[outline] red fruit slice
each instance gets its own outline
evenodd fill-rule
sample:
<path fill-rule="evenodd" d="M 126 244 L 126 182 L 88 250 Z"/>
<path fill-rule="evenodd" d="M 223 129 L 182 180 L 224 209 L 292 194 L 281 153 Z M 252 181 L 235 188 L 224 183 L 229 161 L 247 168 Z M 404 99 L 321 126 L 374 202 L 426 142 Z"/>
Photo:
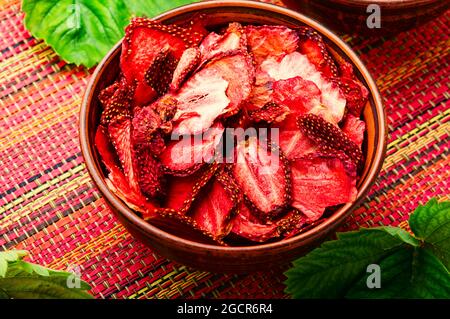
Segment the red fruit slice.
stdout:
<path fill-rule="evenodd" d="M 335 78 L 338 74 L 336 65 L 331 55 L 330 55 L 322 38 L 316 31 L 308 27 L 299 27 L 298 30 L 298 34 L 300 38 L 299 45 L 299 51 L 307 56 L 308 58 L 325 77 L 330 78 Z"/>
<path fill-rule="evenodd" d="M 299 117 L 298 122 L 299 127 L 306 136 L 318 144 L 323 148 L 329 150 L 336 150 L 343 151 L 357 166 L 363 161 L 363 155 L 359 147 L 338 127 L 328 122 L 321 117 L 313 114 L 307 114 Z"/>
<path fill-rule="evenodd" d="M 131 119 L 126 119 L 121 121 L 110 123 L 108 129 L 109 136 L 112 143 L 120 160 L 121 165 L 128 182 L 130 186 L 135 192 L 139 192 L 139 183 L 138 178 L 136 173 L 136 169 L 133 164 L 133 160 L 134 154 L 132 153 L 131 136 Z"/>
<path fill-rule="evenodd" d="M 137 85 L 134 97 L 134 101 L 140 105 L 148 103 L 158 94 L 144 81 L 145 73 L 153 63 L 157 55 L 161 52 L 169 50 L 175 59 L 179 59 L 187 45 L 179 35 L 184 33 L 184 30 L 177 26 L 168 25 L 164 25 L 152 20 L 143 18 L 135 18 L 126 29 L 126 34 L 122 46 L 122 52 L 120 60 L 120 65 L 129 85 L 137 81 Z"/>
<path fill-rule="evenodd" d="M 236 181 L 249 203 L 255 210 L 262 220 L 272 219 L 278 215 L 289 203 L 290 199 L 290 175 L 289 168 L 284 158 L 279 149 L 261 145 L 256 137 L 251 137 L 246 141 L 239 142 L 236 148 L 236 162 L 233 168 L 233 175 Z"/>
<path fill-rule="evenodd" d="M 147 219 L 149 222 L 159 228 L 169 233 L 176 234 L 176 236 L 200 243 L 211 244 L 218 244 L 223 246 L 227 246 L 220 238 L 214 238 L 213 234 L 209 233 L 205 230 L 201 229 L 193 218 L 171 209 L 157 209 L 157 215 Z"/>
<path fill-rule="evenodd" d="M 321 93 L 320 97 L 320 101 L 324 108 L 324 109 L 321 113 L 327 120 L 335 124 L 339 123 L 343 116 L 345 111 L 346 101 L 339 88 L 337 85 L 322 75 L 308 59 L 306 56 L 298 52 L 294 52 L 287 55 L 279 62 L 271 58 L 264 60 L 261 65 L 261 71 L 266 73 L 275 81 L 290 79 L 298 76 L 305 80 L 311 81 L 317 86 Z"/>
<path fill-rule="evenodd" d="M 274 139 L 272 136 L 272 141 L 276 141 L 280 147 L 282 151 L 289 160 L 299 158 L 305 155 L 316 151 L 317 148 L 316 145 L 299 130 L 294 130 L 281 126 L 280 129 L 278 139 Z"/>
<path fill-rule="evenodd" d="M 164 203 L 164 207 L 175 210 L 181 213 L 185 213 L 190 208 L 192 203 L 200 191 L 205 186 L 215 173 L 217 171 L 218 165 L 213 163 L 189 176 L 169 176 L 167 186 L 167 195 Z"/>
<path fill-rule="evenodd" d="M 185 50 L 182 55 L 176 68 L 173 74 L 173 77 L 170 86 L 170 90 L 175 91 L 179 89 L 181 85 L 190 73 L 194 71 L 200 61 L 200 51 L 197 47 L 193 47 Z"/>
<path fill-rule="evenodd" d="M 342 128 L 342 131 L 361 149 L 362 144 L 364 139 L 364 134 L 366 126 L 365 122 L 356 117 L 351 114 L 347 114 Z"/>
<path fill-rule="evenodd" d="M 160 160 L 166 172 L 173 175 L 183 176 L 191 174 L 200 168 L 204 163 L 211 162 L 215 157 L 217 148 L 221 140 L 224 130 L 223 125 L 219 122 L 218 122 L 203 133 L 195 136 L 182 136 L 180 140 L 169 142 L 168 146 L 160 156 Z"/>
<path fill-rule="evenodd" d="M 246 104 L 246 110 L 251 111 L 257 110 L 264 107 L 264 105 L 273 101 L 272 96 L 272 90 L 273 80 L 266 72 L 262 71 L 258 68 L 255 74 L 255 81 L 254 85 L 250 94 L 249 103 Z"/>
<path fill-rule="evenodd" d="M 314 82 L 306 80 L 298 76 L 284 80 L 278 80 L 273 83 L 273 98 L 274 102 L 287 106 L 293 115 L 297 116 L 309 112 L 319 112 L 319 109 L 323 109 L 320 104 L 321 91 Z"/>
<path fill-rule="evenodd" d="M 253 121 L 258 122 L 263 121 L 269 123 L 277 123 L 283 121 L 288 115 L 290 113 L 289 108 L 282 104 L 278 104 L 273 102 L 269 102 L 261 108 L 250 112 L 249 116 Z"/>
<path fill-rule="evenodd" d="M 152 63 L 145 73 L 144 77 L 147 84 L 160 95 L 164 95 L 168 90 L 175 70 L 177 66 L 179 60 L 171 53 L 170 49 L 165 49 L 158 53 L 154 59 Z"/>
<path fill-rule="evenodd" d="M 202 42 L 199 47 L 201 54 L 201 61 L 200 66 L 204 65 L 205 63 L 214 59 L 238 53 L 239 52 L 246 52 L 247 40 L 244 31 L 242 27 L 239 23 L 230 23 L 224 34 L 220 35 L 216 33 L 212 32 L 206 36 Z"/>
<path fill-rule="evenodd" d="M 194 204 L 191 215 L 201 229 L 213 235 L 213 238 L 217 238 L 220 239 L 226 236 L 231 230 L 232 225 L 230 222 L 236 209 L 237 201 L 237 196 L 227 191 L 221 183 L 217 179 L 212 181 L 210 185 L 202 191 L 202 195 Z"/>
<path fill-rule="evenodd" d="M 238 212 L 232 223 L 233 225 L 231 233 L 239 237 L 247 239 L 254 242 L 265 242 L 271 239 L 278 238 L 281 236 L 286 237 L 290 237 L 294 236 L 300 232 L 306 223 L 306 216 L 295 209 L 292 210 L 278 220 L 270 223 L 264 224 L 254 218 L 250 209 L 242 202 L 240 203 Z"/>
<path fill-rule="evenodd" d="M 307 216 L 296 209 L 291 210 L 284 219 L 278 222 L 279 226 L 282 230 L 284 239 L 287 239 L 295 236 L 302 232 L 306 229 L 308 224 L 308 220 Z"/>
<path fill-rule="evenodd" d="M 107 87 L 103 89 L 100 93 L 98 97 L 100 101 L 103 106 L 103 108 L 106 108 L 108 102 L 114 94 L 119 87 L 120 83 L 120 79 L 119 81 L 115 81 L 114 83 Z"/>
<path fill-rule="evenodd" d="M 357 193 L 356 186 L 356 167 L 345 162 L 340 159 L 329 154 L 323 155 L 317 153 L 302 159 L 299 159 L 293 162 L 291 167 L 292 171 L 292 206 L 298 209 L 307 216 L 309 222 L 317 220 L 321 217 L 327 207 L 354 201 Z"/>
<path fill-rule="evenodd" d="M 251 91 L 254 77 L 254 68 L 252 62 L 252 60 L 248 54 L 240 53 L 216 60 L 210 63 L 206 67 L 209 69 L 216 70 L 229 84 L 226 93 L 230 101 L 230 103 L 227 109 L 227 116 L 235 114 L 239 111 L 240 104 L 248 99 Z"/>
<path fill-rule="evenodd" d="M 278 58 L 295 51 L 298 46 L 298 34 L 293 30 L 283 26 L 247 26 L 245 29 L 249 48 L 253 54 L 257 64 L 259 64 L 268 57 L 273 57 Z"/>
<path fill-rule="evenodd" d="M 342 91 L 347 101 L 347 108 L 350 114 L 359 117 L 361 114 L 361 112 L 368 100 L 368 96 L 369 92 L 365 86 L 359 81 L 355 77 L 354 79 L 345 77 L 341 77 L 339 83 Z"/>
<path fill-rule="evenodd" d="M 184 37 L 190 45 L 198 45 L 207 34 L 208 36 L 208 32 L 204 26 L 207 25 L 208 17 L 204 14 L 194 14 L 188 21 L 180 24 L 178 22 L 177 25 L 184 30 L 188 30 L 187 36 L 190 38 Z"/>
<path fill-rule="evenodd" d="M 153 152 L 148 148 L 135 148 L 134 152 L 133 163 L 135 168 L 139 187 L 143 194 L 151 198 L 155 197 L 164 193 L 163 184 L 164 186 L 164 173 L 163 168 L 160 162 L 155 158 Z"/>
<path fill-rule="evenodd" d="M 99 125 L 95 137 L 95 145 L 106 168 L 109 172 L 108 178 L 106 180 L 109 188 L 131 208 L 148 216 L 152 216 L 155 214 L 154 210 L 157 206 L 150 202 L 146 201 L 145 197 L 139 192 L 137 192 L 130 187 L 127 180 L 117 164 L 113 148 L 108 138 L 107 132 L 105 128 Z"/>
<path fill-rule="evenodd" d="M 250 209 L 242 202 L 239 207 L 238 213 L 232 222 L 232 228 L 231 232 L 236 235 L 243 238 L 256 242 L 264 242 L 272 238 L 275 238 L 280 236 L 277 225 L 275 223 L 267 224 L 263 224 L 254 220 L 251 213 Z"/>
<path fill-rule="evenodd" d="M 165 150 L 165 143 L 163 137 L 163 133 L 170 133 L 172 130 L 172 125 L 171 120 L 176 110 L 177 101 L 169 96 L 165 96 L 152 104 L 142 108 L 137 108 L 134 116 L 132 120 L 132 142 L 135 149 L 148 149 L 154 155 L 159 155 Z"/>
<path fill-rule="evenodd" d="M 103 105 L 104 109 L 101 116 L 100 123 L 106 126 L 113 122 L 129 119 L 130 117 L 132 90 L 127 84 L 125 78 L 121 78 L 117 83 L 103 90 L 99 97 Z"/>
<path fill-rule="evenodd" d="M 226 117 L 235 114 L 239 111 L 239 105 L 248 98 L 253 80 L 251 61 L 247 55 L 243 54 L 236 54 L 212 62 L 207 65 L 188 80 L 174 97 L 179 101 L 178 109 L 174 119 L 179 123 L 174 128 L 174 134 L 183 135 L 192 135 L 199 134 L 212 125 L 212 124 L 219 116 Z"/>

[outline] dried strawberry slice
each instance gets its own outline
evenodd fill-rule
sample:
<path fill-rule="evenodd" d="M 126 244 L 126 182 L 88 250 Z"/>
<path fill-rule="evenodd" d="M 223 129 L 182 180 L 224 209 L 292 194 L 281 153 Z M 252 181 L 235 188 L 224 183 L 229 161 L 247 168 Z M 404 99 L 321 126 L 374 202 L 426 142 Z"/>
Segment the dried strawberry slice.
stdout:
<path fill-rule="evenodd" d="M 175 96 L 179 102 L 177 111 L 174 118 L 175 123 L 173 133 L 177 135 L 195 135 L 201 133 L 211 126 L 217 117 L 226 112 L 230 101 L 226 94 L 228 86 L 228 82 L 222 78 L 221 74 L 217 70 L 206 68 L 196 74 L 187 81 Z"/>
<path fill-rule="evenodd" d="M 133 162 L 134 168 L 135 166 L 139 186 L 142 193 L 148 197 L 153 198 L 159 195 L 164 194 L 164 184 L 165 184 L 163 167 L 159 161 L 155 157 L 151 150 L 147 148 L 135 148 L 134 153 Z"/>
<path fill-rule="evenodd" d="M 359 117 L 363 108 L 367 102 L 369 93 L 367 89 L 357 78 L 354 73 L 353 66 L 342 57 L 335 52 L 331 51 L 333 55 L 338 63 L 339 71 L 339 79 L 338 83 L 347 101 L 347 109 L 353 116 Z"/>
<path fill-rule="evenodd" d="M 300 232 L 306 223 L 306 216 L 294 208 L 284 216 L 275 221 L 264 224 L 255 218 L 252 214 L 252 212 L 244 202 L 241 202 L 236 216 L 232 221 L 233 226 L 231 232 L 232 234 L 242 238 L 244 238 L 254 242 L 265 242 L 269 240 L 278 238 L 282 236 L 287 238 L 294 236 Z"/>
<path fill-rule="evenodd" d="M 366 104 L 368 100 L 368 96 L 369 92 L 367 89 L 359 80 L 346 77 L 341 77 L 339 80 L 340 87 L 346 99 L 347 103 L 347 108 L 350 113 L 355 116 L 360 116 L 362 110 Z"/>
<path fill-rule="evenodd" d="M 299 127 L 306 136 L 324 148 L 330 150 L 338 150 L 342 151 L 357 165 L 361 164 L 363 159 L 363 154 L 359 147 L 338 127 L 328 122 L 321 117 L 313 114 L 307 114 L 299 117 L 298 122 Z"/>
<path fill-rule="evenodd" d="M 268 73 L 257 68 L 255 74 L 255 81 L 250 94 L 249 101 L 245 106 L 248 111 L 252 111 L 257 110 L 263 107 L 268 103 L 273 101 L 272 95 L 273 91 L 272 88 L 273 84 L 273 80 Z"/>
<path fill-rule="evenodd" d="M 241 52 L 247 52 L 247 40 L 244 31 L 242 27 L 239 23 L 230 23 L 224 34 L 220 35 L 216 33 L 212 32 L 208 34 L 201 43 L 199 47 L 201 54 L 201 61 L 200 66 L 203 66 L 205 63 L 214 59 L 220 58 L 235 54 Z"/>
<path fill-rule="evenodd" d="M 152 63 L 146 72 L 144 76 L 146 83 L 151 87 L 160 95 L 164 95 L 168 91 L 170 83 L 172 82 L 172 78 L 179 61 L 171 52 L 170 49 L 164 49 L 156 55 Z"/>
<path fill-rule="evenodd" d="M 100 94 L 99 98 L 102 103 L 104 108 L 101 117 L 100 121 L 102 125 L 108 126 L 110 123 L 119 121 L 129 119 L 131 115 L 131 98 L 133 93 L 131 88 L 128 85 L 125 78 L 121 78 L 120 80 L 111 86 L 102 91 L 103 94 Z"/>
<path fill-rule="evenodd" d="M 184 176 L 189 175 L 196 171 L 205 163 L 210 162 L 214 159 L 216 152 L 224 131 L 223 126 L 219 121 L 202 134 L 192 136 L 190 135 L 181 137 L 181 140 L 173 141 L 169 142 L 168 146 L 160 156 L 160 160 L 166 172 L 173 175 Z"/>
<path fill-rule="evenodd" d="M 251 137 L 246 141 L 239 142 L 236 148 L 236 162 L 233 168 L 233 175 L 237 183 L 244 194 L 246 199 L 251 206 L 262 220 L 272 219 L 280 214 L 289 203 L 290 199 L 290 173 L 289 168 L 283 155 L 280 150 L 270 145 L 266 147 L 261 144 L 257 137 Z"/>
<path fill-rule="evenodd" d="M 95 136 L 95 145 L 105 166 L 109 173 L 108 177 L 106 181 L 109 188 L 131 208 L 148 216 L 154 216 L 154 210 L 157 206 L 146 200 L 144 196 L 139 192 L 137 192 L 131 188 L 124 174 L 120 169 L 117 162 L 113 147 L 109 140 L 107 131 L 103 126 L 99 126 Z"/>
<path fill-rule="evenodd" d="M 353 114 L 347 114 L 345 120 L 343 124 L 342 131 L 361 149 L 364 138 L 364 134 L 366 127 L 366 126 L 365 122 L 357 117 L 352 115 Z"/>
<path fill-rule="evenodd" d="M 181 23 L 176 23 L 179 27 L 183 29 L 189 31 L 183 36 L 186 42 L 193 46 L 197 45 L 201 42 L 204 37 L 208 35 L 208 32 L 205 27 L 208 23 L 208 16 L 204 14 L 194 14 L 188 21 Z"/>
<path fill-rule="evenodd" d="M 312 81 L 320 91 L 320 102 L 323 107 L 323 111 L 321 111 L 321 115 L 330 122 L 336 124 L 340 122 L 343 117 L 345 111 L 346 101 L 338 86 L 331 80 L 323 76 L 309 60 L 306 56 L 298 52 L 294 52 L 283 57 L 282 61 L 277 61 L 272 58 L 267 59 L 261 63 L 261 72 L 266 72 L 269 77 L 274 81 L 286 80 L 298 76 L 305 80 Z"/>
<path fill-rule="evenodd" d="M 193 47 L 185 50 L 182 55 L 174 71 L 172 80 L 170 84 L 170 90 L 177 91 L 185 80 L 195 69 L 199 63 L 201 55 L 199 48 Z"/>
<path fill-rule="evenodd" d="M 164 97 L 149 105 L 137 110 L 132 121 L 133 128 L 132 133 L 133 159 L 133 163 L 141 190 L 146 196 L 153 197 L 159 194 L 163 193 L 162 188 L 164 181 L 163 175 L 164 175 L 162 164 L 154 157 L 164 152 L 166 146 L 164 141 L 163 134 L 171 130 L 171 126 L 170 122 L 176 108 L 176 101 L 169 97 Z"/>
<path fill-rule="evenodd" d="M 213 235 L 213 238 L 220 239 L 226 236 L 231 230 L 232 224 L 230 223 L 237 206 L 237 195 L 229 192 L 216 178 L 202 192 L 202 196 L 195 201 L 190 215 L 196 222 L 199 228 Z"/>
<path fill-rule="evenodd" d="M 189 210 L 194 200 L 203 187 L 206 185 L 218 169 L 218 164 L 213 163 L 188 176 L 169 176 L 167 184 L 167 194 L 163 207 L 175 210 L 179 212 L 184 213 Z"/>
<path fill-rule="evenodd" d="M 249 116 L 253 121 L 258 122 L 263 121 L 267 123 L 276 123 L 281 122 L 287 117 L 290 112 L 289 108 L 284 105 L 273 102 L 269 102 L 260 109 L 249 112 Z"/>
<path fill-rule="evenodd" d="M 193 135 L 198 134 L 209 128 L 218 117 L 226 117 L 238 113 L 240 104 L 244 102 L 248 97 L 251 89 L 252 77 L 252 70 L 251 59 L 245 54 L 236 54 L 212 62 L 208 64 L 200 71 L 188 80 L 174 97 L 179 101 L 178 109 L 174 119 L 178 123 L 174 128 L 174 134 L 183 135 Z"/>
<path fill-rule="evenodd" d="M 338 76 L 337 68 L 335 63 L 332 57 L 328 51 L 322 37 L 314 30 L 308 27 L 298 27 L 298 34 L 300 38 L 299 45 L 299 51 L 307 56 L 310 61 L 315 65 L 318 70 L 328 78 L 333 78 Z"/>
<path fill-rule="evenodd" d="M 356 166 L 345 160 L 345 154 L 337 152 L 333 153 L 330 152 L 325 154 L 318 153 L 309 155 L 304 158 L 293 161 L 291 166 L 292 172 L 292 206 L 298 209 L 307 216 L 309 222 L 317 220 L 321 217 L 327 207 L 351 202 L 355 200 L 357 192 L 356 187 Z"/>
<path fill-rule="evenodd" d="M 191 217 L 171 209 L 157 209 L 156 211 L 157 215 L 147 218 L 147 221 L 166 232 L 171 233 L 183 238 L 200 243 L 211 244 L 219 244 L 224 246 L 226 245 L 220 238 L 214 238 L 213 234 L 209 233 L 205 230 L 201 229 L 194 219 Z"/>
<path fill-rule="evenodd" d="M 135 18 L 126 29 L 126 34 L 122 46 L 122 52 L 120 60 L 120 65 L 129 85 L 137 81 L 137 85 L 134 97 L 135 103 L 142 105 L 151 101 L 158 93 L 144 81 L 146 72 L 153 63 L 159 53 L 169 49 L 175 59 L 179 59 L 186 47 L 186 44 L 180 36 L 180 34 L 184 34 L 185 30 L 177 26 L 169 25 L 164 25 L 158 22 L 144 18 Z"/>
<path fill-rule="evenodd" d="M 108 130 L 109 136 L 112 143 L 120 160 L 122 168 L 130 186 L 135 192 L 139 192 L 139 183 L 138 178 L 136 173 L 136 169 L 133 162 L 134 155 L 132 150 L 131 139 L 131 119 L 127 119 L 120 121 L 116 121 L 108 125 Z"/>
<path fill-rule="evenodd" d="M 256 63 L 259 64 L 268 57 L 273 57 L 278 58 L 297 50 L 299 37 L 295 31 L 284 26 L 269 26 L 265 25 L 263 26 L 249 26 L 245 27 L 245 31 L 247 38 L 249 49 L 253 53 Z"/>
<path fill-rule="evenodd" d="M 272 141 L 276 141 L 280 147 L 282 151 L 289 160 L 298 158 L 310 153 L 314 152 L 317 148 L 314 142 L 313 142 L 308 138 L 299 130 L 295 130 L 284 126 L 284 123 L 281 123 L 279 130 L 278 137 L 272 137 Z"/>
<path fill-rule="evenodd" d="M 112 97 L 119 87 L 120 83 L 120 80 L 117 81 L 105 88 L 101 91 L 98 97 L 100 101 L 104 108 L 106 108 L 109 101 Z"/>
<path fill-rule="evenodd" d="M 287 106 L 290 110 L 294 117 L 311 112 L 315 113 L 320 111 L 317 109 L 323 109 L 320 99 L 321 95 L 321 91 L 313 81 L 304 80 L 301 76 L 297 76 L 289 79 L 275 81 L 273 84 L 273 99 L 275 103 L 281 104 Z M 294 122 L 294 127 L 296 127 Z"/>
<path fill-rule="evenodd" d="M 275 223 L 267 224 L 263 224 L 257 221 L 252 218 L 252 214 L 249 208 L 242 202 L 239 207 L 238 213 L 232 222 L 232 228 L 231 233 L 238 236 L 249 240 L 255 242 L 264 242 L 272 238 L 275 238 L 280 236 L 277 225 Z"/>
<path fill-rule="evenodd" d="M 230 104 L 227 108 L 227 116 L 235 114 L 239 111 L 239 106 L 248 99 L 251 91 L 254 77 L 254 69 L 251 57 L 245 53 L 239 53 L 234 55 L 228 56 L 214 61 L 208 64 L 207 68 L 217 71 L 228 83 L 228 87 L 226 93 L 230 100 Z"/>

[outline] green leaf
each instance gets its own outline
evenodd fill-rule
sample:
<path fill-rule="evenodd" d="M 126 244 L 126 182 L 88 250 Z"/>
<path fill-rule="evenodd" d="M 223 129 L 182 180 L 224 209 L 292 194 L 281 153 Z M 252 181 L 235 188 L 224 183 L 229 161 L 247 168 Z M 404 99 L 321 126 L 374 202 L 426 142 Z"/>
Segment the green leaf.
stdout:
<path fill-rule="evenodd" d="M 426 298 L 450 298 L 450 274 L 443 264 L 430 252 L 427 249 L 419 248 L 414 249 L 404 249 L 398 250 L 381 261 L 379 265 L 381 269 L 381 288 L 375 288 L 369 289 L 366 282 L 368 275 L 362 277 L 360 281 L 355 285 L 347 295 L 347 297 L 354 298 Z"/>
<path fill-rule="evenodd" d="M 8 267 L 8 263 L 5 259 L 1 259 L 0 257 L 0 277 L 5 277 Z"/>
<path fill-rule="evenodd" d="M 439 258 L 448 269 L 450 269 L 450 202 L 443 202 L 439 203 L 436 199 L 431 199 L 426 205 L 418 207 L 410 217 L 409 222 L 410 227 L 416 237 L 424 241 L 426 246 Z"/>
<path fill-rule="evenodd" d="M 25 251 L 5 251 L 0 253 L 0 267 L 3 275 L 0 278 L 0 299 L 3 298 L 94 298 L 86 291 L 91 289 L 90 285 L 78 278 L 73 273 L 52 270 L 36 264 L 30 263 L 20 259 L 28 253 Z M 4 263 L 2 262 L 6 262 L 6 268 Z"/>
<path fill-rule="evenodd" d="M 173 0 L 169 1 L 161 0 L 106 0 L 102 1 L 80 0 L 22 0 L 22 9 L 25 14 L 25 27 L 37 38 L 42 39 L 55 50 L 55 52 L 68 62 L 90 67 L 98 63 L 106 54 L 124 35 L 124 29 L 132 15 L 153 17 L 171 8 L 196 1 L 188 0 Z"/>
<path fill-rule="evenodd" d="M 314 250 L 304 257 L 294 261 L 294 267 L 286 272 L 286 292 L 290 294 L 295 298 L 332 298 L 343 297 L 360 278 L 366 273 L 367 265 L 377 263 L 397 250 L 409 245 L 410 242 L 416 242 L 407 232 L 395 230 L 391 227 L 381 227 L 383 228 L 362 229 L 358 231 L 338 234 L 338 240 L 326 242 L 319 248 Z"/>
<path fill-rule="evenodd" d="M 6 274 L 8 269 L 8 262 L 13 262 L 17 261 L 27 255 L 27 251 L 21 250 L 11 250 L 7 251 L 0 251 L 0 277 L 5 277 Z"/>
<path fill-rule="evenodd" d="M 92 299 L 92 296 L 82 289 L 72 288 L 68 288 L 65 283 L 66 277 L 58 276 L 38 276 L 23 276 L 0 278 L 0 290 L 10 298 L 16 298 L 14 299 L 24 298 L 35 299 L 33 298 L 46 299 Z"/>

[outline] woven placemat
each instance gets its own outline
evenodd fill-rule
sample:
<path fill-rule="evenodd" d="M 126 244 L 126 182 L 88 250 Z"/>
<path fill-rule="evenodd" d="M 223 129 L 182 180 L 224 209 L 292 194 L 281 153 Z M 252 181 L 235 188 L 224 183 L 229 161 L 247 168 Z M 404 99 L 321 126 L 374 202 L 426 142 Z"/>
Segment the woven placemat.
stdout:
<path fill-rule="evenodd" d="M 0 249 L 20 248 L 30 250 L 33 261 L 58 269 L 79 267 L 83 279 L 92 283 L 94 296 L 102 298 L 263 298 L 286 297 L 283 292 L 283 268 L 247 275 L 227 275 L 196 271 L 166 260 L 131 237 L 112 215 L 92 182 L 84 165 L 78 142 L 78 116 L 82 96 L 90 75 L 88 70 L 71 66 L 60 60 L 53 51 L 42 42 L 35 39 L 24 29 L 19 0 L 5 0 L 0 6 Z M 449 11 L 440 17 L 418 28 L 387 38 L 375 38 L 343 37 L 360 56 L 376 80 L 384 99 L 389 121 L 390 135 L 387 158 L 379 178 L 364 202 L 346 222 L 342 230 L 354 229 L 360 226 L 397 225 L 405 221 L 414 207 L 434 196 L 449 199 L 450 164 L 449 159 L 450 124 L 449 91 Z"/>

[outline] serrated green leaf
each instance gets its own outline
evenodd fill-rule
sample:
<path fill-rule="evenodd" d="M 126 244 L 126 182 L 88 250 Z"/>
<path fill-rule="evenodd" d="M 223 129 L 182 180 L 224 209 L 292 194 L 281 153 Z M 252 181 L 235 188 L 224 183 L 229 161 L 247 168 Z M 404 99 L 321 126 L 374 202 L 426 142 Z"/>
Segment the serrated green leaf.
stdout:
<path fill-rule="evenodd" d="M 28 252 L 24 250 L 9 250 L 5 251 L 0 251 L 0 260 L 2 259 L 7 261 L 8 262 L 13 262 L 18 260 L 22 258 L 28 254 Z"/>
<path fill-rule="evenodd" d="M 3 251 L 0 256 L 0 269 L 2 276 L 0 276 L 0 299 L 3 298 L 93 298 L 86 291 L 91 289 L 90 285 L 78 278 L 73 273 L 52 270 L 36 264 L 30 263 L 20 259 L 28 253 L 25 251 Z"/>
<path fill-rule="evenodd" d="M 405 241 L 405 235 L 385 228 L 373 228 L 371 229 L 365 229 L 355 232 L 342 233 L 338 235 L 338 240 L 326 242 L 319 248 L 314 250 L 304 257 L 294 261 L 294 267 L 289 270 L 284 274 L 287 276 L 286 285 L 287 285 L 286 292 L 290 294 L 295 298 L 332 298 L 343 297 L 351 289 L 352 285 L 360 279 L 366 271 L 368 265 L 378 262 L 393 252 L 403 247 L 408 245 L 409 238 Z"/>
<path fill-rule="evenodd" d="M 80 0 L 22 0 L 22 9 L 25 14 L 25 27 L 37 38 L 42 39 L 55 50 L 55 52 L 68 62 L 90 67 L 98 63 L 106 54 L 124 35 L 124 29 L 132 15 L 152 17 L 168 9 L 196 1 L 188 0 L 173 0 L 169 1 L 157 0 L 106 0 L 102 1 Z"/>
<path fill-rule="evenodd" d="M 21 250 L 9 250 L 7 251 L 0 251 L 0 277 L 5 277 L 6 274 L 8 269 L 8 263 L 17 261 L 27 255 L 27 251 Z"/>
<path fill-rule="evenodd" d="M 49 270 L 46 268 L 42 266 L 36 264 L 30 263 L 21 260 L 17 262 L 16 261 L 16 266 L 21 268 L 25 271 L 30 274 L 36 273 L 37 275 L 44 276 L 49 276 Z"/>
<path fill-rule="evenodd" d="M 0 290 L 10 298 L 20 299 L 18 298 L 24 298 L 55 299 L 92 299 L 92 296 L 82 289 L 72 288 L 68 288 L 66 284 L 61 281 L 65 279 L 59 276 L 47 276 L 49 277 L 33 275 L 35 276 L 24 276 L 0 278 Z"/>
<path fill-rule="evenodd" d="M 416 237 L 424 241 L 426 246 L 434 252 L 434 253 L 449 270 L 450 268 L 450 202 L 443 202 L 439 203 L 436 199 L 431 199 L 426 205 L 418 207 L 410 217 L 409 224 Z"/>
<path fill-rule="evenodd" d="M 381 279 L 381 288 L 368 288 L 367 281 L 368 274 L 362 277 L 346 295 L 350 298 L 402 298 L 450 298 L 450 275 L 444 265 L 430 252 L 427 249 L 419 248 L 413 249 L 401 249 L 388 256 L 379 263 Z"/>

